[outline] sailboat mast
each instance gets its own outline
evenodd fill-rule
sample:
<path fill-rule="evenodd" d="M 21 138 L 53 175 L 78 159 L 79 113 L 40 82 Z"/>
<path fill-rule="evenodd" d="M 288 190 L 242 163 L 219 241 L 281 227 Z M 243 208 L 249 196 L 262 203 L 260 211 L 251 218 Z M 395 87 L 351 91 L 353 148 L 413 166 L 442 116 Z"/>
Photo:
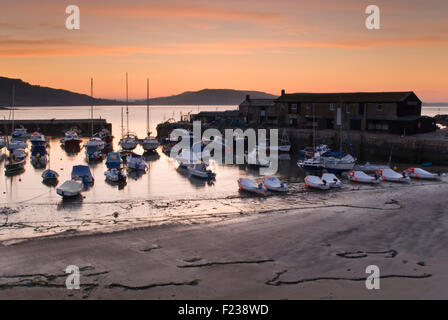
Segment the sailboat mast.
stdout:
<path fill-rule="evenodd" d="M 148 136 L 150 135 L 149 131 L 150 133 L 149 124 L 149 78 L 147 78 L 147 111 L 146 109 L 147 114 L 147 118 L 146 127 L 147 134 Z"/>
<path fill-rule="evenodd" d="M 94 128 L 93 123 L 93 78 L 91 78 L 91 96 L 92 100 L 91 109 L 91 136 L 93 136 L 93 126 Z"/>
<path fill-rule="evenodd" d="M 129 114 L 128 97 L 128 74 L 126 71 L 126 109 L 127 125 L 127 135 L 129 135 Z"/>
<path fill-rule="evenodd" d="M 15 100 L 15 84 L 13 84 L 12 87 L 12 98 L 11 102 L 12 116 L 12 120 L 11 135 L 14 130 L 15 125 L 14 116 Z"/>
<path fill-rule="evenodd" d="M 316 141 L 315 124 L 315 106 L 313 102 L 312 106 L 313 110 L 312 109 L 313 115 L 313 152 L 317 151 L 316 150 L 316 144 L 315 139 Z"/>
<path fill-rule="evenodd" d="M 121 139 L 123 139 L 124 130 L 123 115 L 123 107 L 121 107 Z"/>

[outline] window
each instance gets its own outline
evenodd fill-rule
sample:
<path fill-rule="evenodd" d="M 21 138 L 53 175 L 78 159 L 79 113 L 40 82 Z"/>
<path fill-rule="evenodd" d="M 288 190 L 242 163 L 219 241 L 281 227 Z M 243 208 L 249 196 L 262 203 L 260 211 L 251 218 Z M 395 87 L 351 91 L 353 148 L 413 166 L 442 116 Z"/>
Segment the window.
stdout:
<path fill-rule="evenodd" d="M 349 114 L 350 114 L 351 110 L 351 105 L 350 104 L 346 104 L 346 113 Z"/>
<path fill-rule="evenodd" d="M 290 112 L 293 113 L 297 113 L 297 104 L 293 104 L 292 103 Z"/>
<path fill-rule="evenodd" d="M 382 112 L 383 110 L 383 105 L 382 104 L 378 104 L 376 107 L 376 109 L 378 112 Z"/>
<path fill-rule="evenodd" d="M 335 106 L 332 102 L 332 104 L 330 104 L 330 111 L 334 111 L 335 110 Z"/>
<path fill-rule="evenodd" d="M 306 109 L 309 110 L 311 109 L 311 104 L 306 104 Z"/>

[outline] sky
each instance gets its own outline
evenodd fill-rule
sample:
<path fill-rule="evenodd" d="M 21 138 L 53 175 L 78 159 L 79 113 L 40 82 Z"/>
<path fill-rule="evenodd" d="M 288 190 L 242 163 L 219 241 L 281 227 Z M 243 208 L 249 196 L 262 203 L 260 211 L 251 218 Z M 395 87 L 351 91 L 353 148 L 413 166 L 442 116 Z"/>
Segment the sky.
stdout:
<path fill-rule="evenodd" d="M 129 73 L 129 99 L 146 97 L 146 78 L 150 78 L 150 97 L 166 96 L 206 88 L 226 88 L 263 91 L 278 95 L 282 89 L 292 92 L 413 91 L 425 102 L 448 101 L 448 0 L 369 0 L 313 0 L 130 0 L 124 1 L 50 0 L 0 0 L 0 76 L 20 78 L 26 82 L 88 94 L 90 90 L 90 78 L 94 77 L 94 97 L 125 98 L 125 72 Z M 366 29 L 366 7 L 373 4 L 380 8 L 380 30 Z M 67 30 L 65 23 L 68 16 L 65 8 L 70 5 L 77 5 L 80 10 L 80 30 Z"/>

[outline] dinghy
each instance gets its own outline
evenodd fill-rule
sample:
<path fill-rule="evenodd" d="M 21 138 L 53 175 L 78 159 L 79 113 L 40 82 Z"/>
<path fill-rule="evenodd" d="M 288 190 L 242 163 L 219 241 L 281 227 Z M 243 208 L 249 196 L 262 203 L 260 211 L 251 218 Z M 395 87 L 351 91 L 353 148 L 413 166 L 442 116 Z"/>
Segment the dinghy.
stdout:
<path fill-rule="evenodd" d="M 242 190 L 254 193 L 261 194 L 266 194 L 267 190 L 265 186 L 261 183 L 257 184 L 256 182 L 251 179 L 247 178 L 240 178 L 238 181 L 239 189 Z"/>
<path fill-rule="evenodd" d="M 377 184 L 381 182 L 381 177 L 378 176 L 374 177 L 368 175 L 362 171 L 350 171 L 347 175 L 347 177 L 350 181 L 362 183 Z"/>
<path fill-rule="evenodd" d="M 65 182 L 60 186 L 60 187 L 56 189 L 57 194 L 63 197 L 64 198 L 79 196 L 83 188 L 83 186 L 81 182 L 73 181 L 74 180 L 69 180 Z"/>
<path fill-rule="evenodd" d="M 330 185 L 322 180 L 321 178 L 317 176 L 310 175 L 305 177 L 305 185 L 307 188 L 311 188 L 323 190 L 327 190 L 330 189 Z"/>
<path fill-rule="evenodd" d="M 104 173 L 106 177 L 106 181 L 107 180 L 111 182 L 122 182 L 126 181 L 126 177 L 127 178 L 125 174 L 120 171 L 122 170 L 115 168 L 111 168 Z"/>
<path fill-rule="evenodd" d="M 288 190 L 288 186 L 276 177 L 266 177 L 263 179 L 263 183 L 266 188 L 270 191 L 285 192 Z"/>
<path fill-rule="evenodd" d="M 73 166 L 71 176 L 73 181 L 80 181 L 85 184 L 87 184 L 94 183 L 94 179 L 88 166 L 82 165 L 76 165 L 78 166 Z"/>
<path fill-rule="evenodd" d="M 187 168 L 190 175 L 200 178 L 207 179 L 214 179 L 216 175 L 215 173 L 210 170 L 208 170 L 205 163 L 198 163 L 194 164 L 190 164 Z"/>
<path fill-rule="evenodd" d="M 338 188 L 342 186 L 342 183 L 334 174 L 330 173 L 324 173 L 322 176 L 321 180 L 324 182 L 325 182 L 330 185 L 331 188 Z"/>
<path fill-rule="evenodd" d="M 433 180 L 441 180 L 441 176 L 440 174 L 432 173 L 429 172 L 420 168 L 409 168 L 404 171 L 412 178 L 418 179 Z"/>
<path fill-rule="evenodd" d="M 388 165 L 372 164 L 368 162 L 364 163 L 366 164 L 359 165 L 355 165 L 354 168 L 355 171 L 374 172 L 375 172 L 382 169 L 390 169 L 390 166 Z"/>
<path fill-rule="evenodd" d="M 377 171 L 377 174 L 381 177 L 383 181 L 398 182 L 403 182 L 407 183 L 410 182 L 410 178 L 404 171 L 401 175 L 395 171 L 391 169 L 381 169 Z"/>
<path fill-rule="evenodd" d="M 49 170 L 45 170 L 42 174 L 43 182 L 48 183 L 50 183 L 57 182 L 59 175 L 58 173 L 52 170 L 48 169 Z"/>
<path fill-rule="evenodd" d="M 131 153 L 126 159 L 127 166 L 129 170 L 144 171 L 146 170 L 147 166 L 142 157 L 142 156 L 139 155 L 134 153 Z"/>

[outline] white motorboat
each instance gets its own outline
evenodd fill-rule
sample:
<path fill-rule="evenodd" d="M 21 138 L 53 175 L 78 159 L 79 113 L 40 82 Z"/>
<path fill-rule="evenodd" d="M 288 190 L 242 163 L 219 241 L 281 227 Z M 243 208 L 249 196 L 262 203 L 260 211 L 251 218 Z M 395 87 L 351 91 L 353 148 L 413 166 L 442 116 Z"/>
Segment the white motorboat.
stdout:
<path fill-rule="evenodd" d="M 202 162 L 203 163 L 200 163 L 190 164 L 187 168 L 190 175 L 200 178 L 207 179 L 214 179 L 216 175 L 215 173 L 208 169 L 207 168 L 206 164 Z"/>
<path fill-rule="evenodd" d="M 353 170 L 353 171 L 348 172 L 347 177 L 350 181 L 362 183 L 375 184 L 379 184 L 381 181 L 381 177 L 377 175 L 376 177 L 368 176 L 365 172 L 357 170 Z"/>
<path fill-rule="evenodd" d="M 199 159 L 194 152 L 187 150 L 182 150 L 182 152 L 178 155 L 176 159 L 179 166 L 183 167 L 187 167 L 192 164 L 199 162 Z"/>
<path fill-rule="evenodd" d="M 7 145 L 7 147 L 8 151 L 12 151 L 16 149 L 24 149 L 28 148 L 28 143 L 25 141 L 16 139 L 12 139 Z"/>
<path fill-rule="evenodd" d="M 254 193 L 261 194 L 266 194 L 267 190 L 265 186 L 261 183 L 257 184 L 256 182 L 251 179 L 247 178 L 240 178 L 238 181 L 239 189 L 242 190 Z"/>
<path fill-rule="evenodd" d="M 377 175 L 381 177 L 383 181 L 398 182 L 403 182 L 407 183 L 410 182 L 410 177 L 404 171 L 401 175 L 395 171 L 391 169 L 381 169 L 377 171 Z"/>
<path fill-rule="evenodd" d="M 410 176 L 412 178 L 418 179 L 433 180 L 441 180 L 441 176 L 440 174 L 432 173 L 420 168 L 409 168 L 405 170 L 406 174 Z"/>
<path fill-rule="evenodd" d="M 324 168 L 328 170 L 330 172 L 341 173 L 341 172 L 353 170 L 354 164 L 355 166 L 356 159 L 354 158 L 350 155 L 345 156 L 341 158 L 327 157 L 322 157 L 323 163 Z"/>
<path fill-rule="evenodd" d="M 321 178 L 321 180 L 325 183 L 330 185 L 330 188 L 338 188 L 342 186 L 342 183 L 334 174 L 330 173 L 324 173 Z"/>
<path fill-rule="evenodd" d="M 288 186 L 279 179 L 275 177 L 266 177 L 263 179 L 263 183 L 266 188 L 270 191 L 285 192 L 288 190 Z"/>
<path fill-rule="evenodd" d="M 372 164 L 368 162 L 366 162 L 366 163 L 354 166 L 354 170 L 357 171 L 371 172 L 375 172 L 382 169 L 390 169 L 390 166 L 388 165 Z"/>
<path fill-rule="evenodd" d="M 127 166 L 129 170 L 144 171 L 147 169 L 147 166 L 144 160 L 140 155 L 133 153 L 131 153 L 126 159 Z"/>
<path fill-rule="evenodd" d="M 57 194 L 65 198 L 78 196 L 81 192 L 83 189 L 83 184 L 80 182 L 75 181 L 71 180 L 67 180 L 69 181 L 64 182 L 60 187 L 56 189 Z"/>
<path fill-rule="evenodd" d="M 106 177 L 107 180 L 111 182 L 125 182 L 127 177 L 126 174 L 122 173 L 120 169 L 116 168 L 111 168 L 104 173 Z"/>
<path fill-rule="evenodd" d="M 323 181 L 320 177 L 311 175 L 305 177 L 305 187 L 310 188 L 318 189 L 322 190 L 326 190 L 330 189 L 330 187 L 329 183 Z"/>
<path fill-rule="evenodd" d="M 271 163 L 270 162 L 270 161 L 266 159 L 262 159 L 259 155 L 258 151 L 254 150 L 254 151 L 244 155 L 246 163 L 250 165 L 252 165 L 260 167 L 269 167 Z"/>

